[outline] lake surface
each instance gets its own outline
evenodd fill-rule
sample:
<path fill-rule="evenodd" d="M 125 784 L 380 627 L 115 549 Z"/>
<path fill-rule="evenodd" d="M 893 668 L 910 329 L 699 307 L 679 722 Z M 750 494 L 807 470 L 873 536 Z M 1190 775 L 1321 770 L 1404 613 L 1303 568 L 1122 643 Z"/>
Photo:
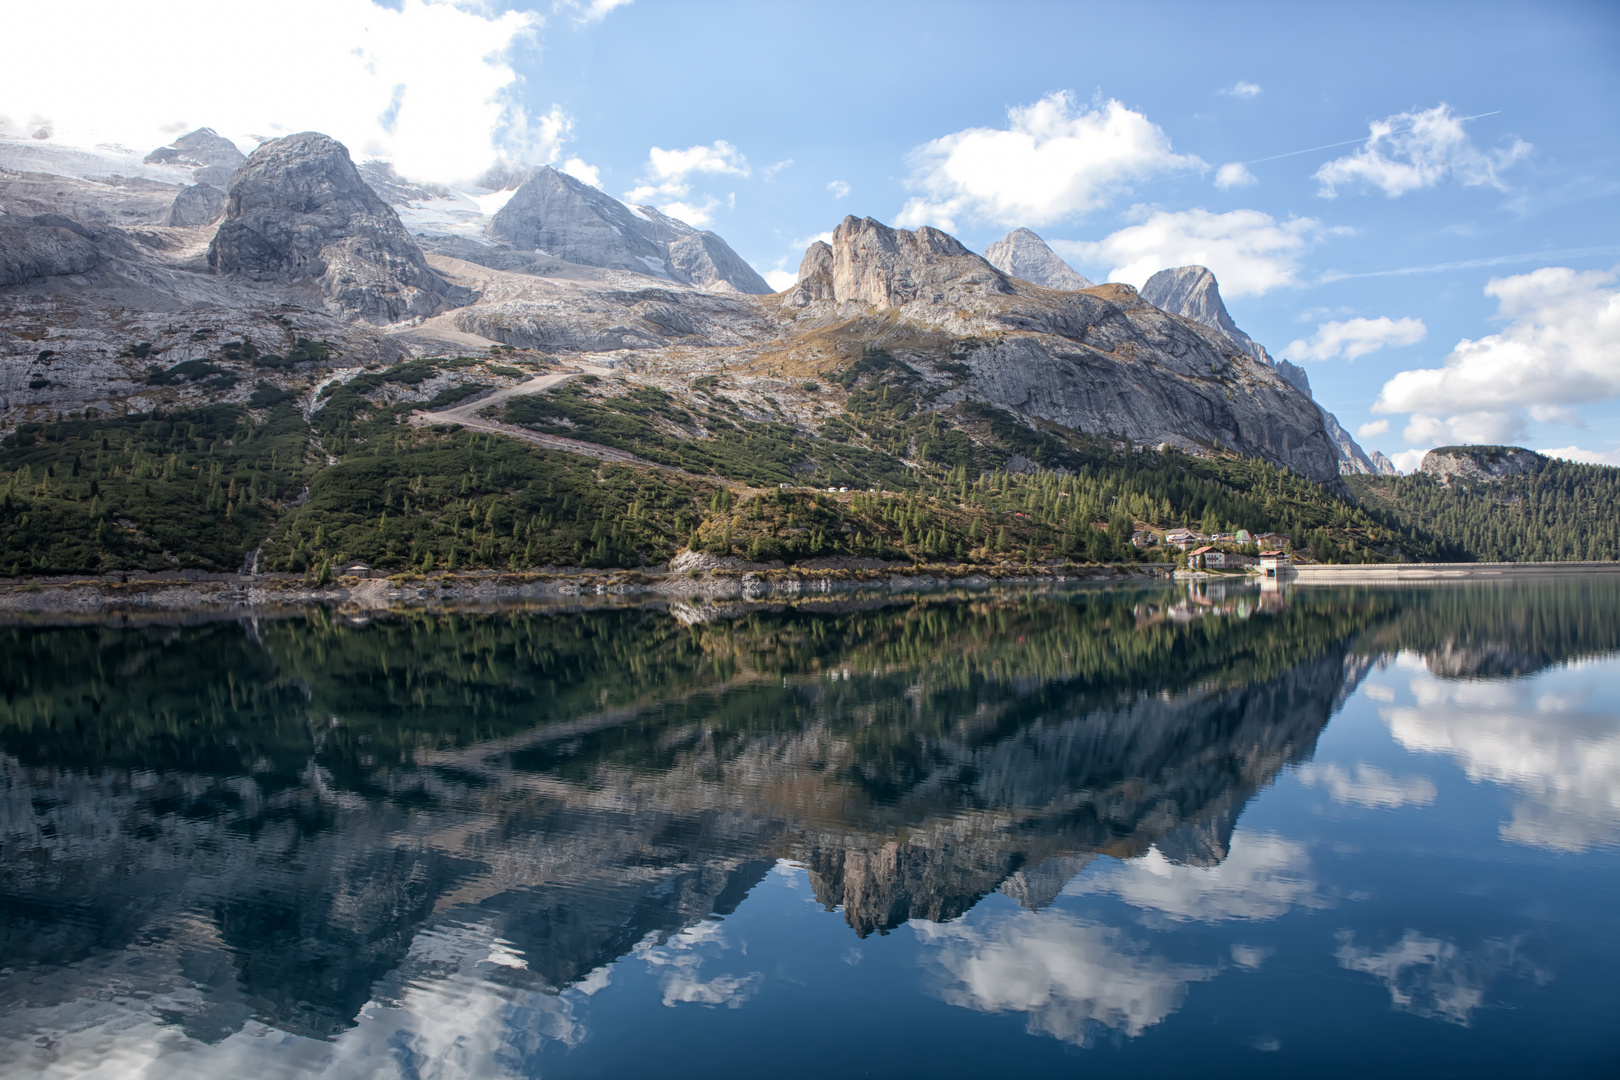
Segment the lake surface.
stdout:
<path fill-rule="evenodd" d="M 0 628 L 0 1076 L 400 1077 L 1611 1076 L 1620 1071 L 1620 583 L 1597 578 L 1428 588 L 1251 590 L 1187 587 L 599 610 L 355 616 L 326 611 L 254 620 Z"/>

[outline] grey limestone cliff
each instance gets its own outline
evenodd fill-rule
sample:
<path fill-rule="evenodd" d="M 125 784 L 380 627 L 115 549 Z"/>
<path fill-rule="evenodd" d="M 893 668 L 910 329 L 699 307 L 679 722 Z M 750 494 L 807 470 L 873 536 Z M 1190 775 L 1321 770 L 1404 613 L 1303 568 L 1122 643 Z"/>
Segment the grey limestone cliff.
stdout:
<path fill-rule="evenodd" d="M 962 363 L 970 374 L 964 386 L 936 399 L 941 407 L 959 400 L 977 400 L 1009 407 L 1026 417 L 1109 438 L 1209 452 L 1217 447 L 1255 455 L 1325 484 L 1338 480 L 1337 454 L 1314 404 L 1267 365 L 1236 349 L 1228 338 L 1195 322 L 1166 315 L 1124 285 L 1105 285 L 1073 292 L 1054 292 L 1010 277 L 936 229 L 895 230 L 873 220 L 848 217 L 834 231 L 831 244 L 815 243 L 806 253 L 797 283 L 779 301 L 806 326 L 827 326 L 838 320 L 869 320 L 872 332 L 894 340 L 895 356 L 911 357 L 899 339 L 947 338 L 951 362 Z M 920 347 L 915 354 L 946 358 Z"/>
<path fill-rule="evenodd" d="M 1548 461 L 1546 457 L 1526 448 L 1510 446 L 1453 446 L 1436 448 L 1425 454 L 1419 470 L 1447 486 L 1454 477 L 1470 483 L 1489 483 L 1506 478 L 1540 471 Z"/>
<path fill-rule="evenodd" d="M 806 251 L 796 285 L 784 294 L 787 304 L 801 307 L 817 301 L 865 304 L 883 310 L 917 302 L 936 305 L 961 301 L 970 303 L 990 294 L 1012 295 L 1015 291 L 1005 275 L 947 233 L 925 226 L 913 231 L 893 229 L 871 218 L 857 219 L 850 215 L 835 228 L 831 245 L 818 241 Z"/>
<path fill-rule="evenodd" d="M 1263 346 L 1253 340 L 1235 324 L 1223 302 L 1215 275 L 1204 266 L 1190 265 L 1161 271 L 1150 277 L 1141 290 L 1143 298 L 1164 310 L 1220 331 L 1257 361 L 1270 366 L 1285 380 L 1314 401 L 1305 369 L 1287 360 L 1274 360 Z M 1342 426 L 1333 414 L 1318 404 L 1328 437 L 1338 450 L 1340 474 L 1394 474 L 1394 466 L 1381 454 L 1369 456 Z"/>
<path fill-rule="evenodd" d="M 256 281 L 290 283 L 309 281 L 317 283 L 330 309 L 379 325 L 431 314 L 466 301 L 465 291 L 447 284 L 430 266 L 391 208 L 364 182 L 343 145 L 322 134 L 307 132 L 264 143 L 249 157 L 231 188 L 225 218 L 208 249 L 208 263 L 219 274 L 240 275 Z"/>
<path fill-rule="evenodd" d="M 194 166 L 193 179 L 198 183 L 204 183 L 220 188 L 226 188 L 246 159 L 234 142 L 219 135 L 211 128 L 202 127 L 183 135 L 170 144 L 152 151 L 143 159 L 146 164 L 172 164 Z"/>
<path fill-rule="evenodd" d="M 218 220 L 224 211 L 228 200 L 227 192 L 210 184 L 199 183 L 183 189 L 177 194 L 169 212 L 167 225 L 183 227 L 198 227 L 208 225 Z"/>
<path fill-rule="evenodd" d="M 1235 342 L 1256 360 L 1268 364 L 1274 364 L 1266 350 L 1235 325 L 1222 300 L 1215 275 L 1204 266 L 1190 265 L 1160 271 L 1148 279 L 1140 291 L 1144 299 L 1166 311 L 1188 318 L 1219 331 Z M 1302 369 L 1289 365 L 1302 376 Z"/>
<path fill-rule="evenodd" d="M 1094 283 L 1076 271 L 1053 251 L 1040 236 L 1026 228 L 1018 228 L 985 250 L 984 257 L 990 264 L 1008 275 L 1048 288 L 1071 291 L 1092 287 Z"/>
<path fill-rule="evenodd" d="M 13 285 L 39 278 L 84 273 L 98 264 L 101 258 L 90 231 L 76 222 L 51 215 L 28 217 L 0 215 L 0 286 Z"/>
<path fill-rule="evenodd" d="M 638 272 L 714 291 L 764 295 L 772 291 L 762 278 L 715 233 L 699 230 L 649 207 L 630 207 L 576 178 L 548 166 L 537 169 L 490 221 L 486 231 L 492 239 L 524 251 L 538 250 L 562 260 L 583 265 Z"/>

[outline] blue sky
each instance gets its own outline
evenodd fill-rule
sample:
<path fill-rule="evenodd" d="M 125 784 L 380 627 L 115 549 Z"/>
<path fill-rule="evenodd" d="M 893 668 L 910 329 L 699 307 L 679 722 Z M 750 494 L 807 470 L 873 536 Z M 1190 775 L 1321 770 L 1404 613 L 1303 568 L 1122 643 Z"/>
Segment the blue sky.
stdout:
<path fill-rule="evenodd" d="M 1395 455 L 1450 441 L 1507 441 L 1620 464 L 1620 3 L 1077 4 L 605 2 L 530 5 L 332 0 L 319 6 L 322 42 L 303 73 L 261 19 L 297 26 L 299 0 L 238 19 L 246 66 L 288 72 L 237 98 L 174 75 L 128 95 L 158 123 L 209 123 L 238 139 L 314 127 L 399 162 L 405 174 L 469 177 L 495 154 L 565 166 L 616 195 L 651 202 L 717 231 L 774 282 L 795 271 L 805 243 L 851 213 L 902 225 L 938 224 L 979 250 L 1017 225 L 1031 226 L 1090 278 L 1139 282 L 1151 269 L 1198 260 L 1217 272 L 1236 322 L 1275 354 L 1304 362 L 1318 396 L 1367 447 Z M 48 119 L 70 129 L 87 106 L 14 74 L 0 79 L 0 130 Z"/>

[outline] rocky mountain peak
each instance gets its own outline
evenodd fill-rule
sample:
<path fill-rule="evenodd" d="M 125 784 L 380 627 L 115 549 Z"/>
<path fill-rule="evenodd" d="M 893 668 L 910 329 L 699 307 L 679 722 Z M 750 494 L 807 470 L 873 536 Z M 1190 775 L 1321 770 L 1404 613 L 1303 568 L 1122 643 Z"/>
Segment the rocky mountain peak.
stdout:
<path fill-rule="evenodd" d="M 419 247 L 404 228 L 393 210 L 364 182 L 343 145 L 323 134 L 306 132 L 264 143 L 248 158 L 231 188 L 224 219 L 208 249 L 208 263 L 217 273 L 239 275 L 261 282 L 292 283 L 307 280 L 317 281 L 333 310 L 377 324 L 433 314 L 449 303 L 464 303 L 466 298 L 429 268 Z"/>
<path fill-rule="evenodd" d="M 649 207 L 631 207 L 566 173 L 547 166 L 535 170 L 487 225 L 488 237 L 522 251 L 536 250 L 568 262 L 651 275 L 713 291 L 764 295 L 772 291 L 762 278 L 716 234 L 698 229 Z"/>
<path fill-rule="evenodd" d="M 1190 265 L 1160 271 L 1149 278 L 1140 291 L 1144 299 L 1162 309 L 1210 327 L 1226 335 L 1257 360 L 1272 366 L 1273 361 L 1262 347 L 1236 326 L 1223 302 L 1215 275 L 1205 266 Z"/>
<path fill-rule="evenodd" d="M 1420 465 L 1421 472 L 1434 478 L 1443 485 L 1448 485 L 1453 477 L 1469 482 L 1490 483 L 1514 476 L 1539 472 L 1550 459 L 1529 449 L 1513 446 L 1452 446 L 1436 448 L 1426 453 Z"/>
<path fill-rule="evenodd" d="M 1305 369 L 1287 360 L 1273 360 L 1265 348 L 1236 326 L 1224 304 L 1215 275 L 1206 266 L 1190 265 L 1160 271 L 1148 279 L 1141 291 L 1142 297 L 1161 309 L 1219 331 L 1254 359 L 1273 368 L 1284 380 L 1308 398 L 1314 399 Z M 1328 436 L 1338 449 L 1341 473 L 1382 474 L 1391 475 L 1396 471 L 1392 463 L 1382 455 L 1370 458 L 1333 415 L 1318 404 Z"/>
<path fill-rule="evenodd" d="M 1092 287 L 1094 283 L 1076 271 L 1063 260 L 1032 230 L 1020 227 L 986 249 L 984 257 L 993 266 L 1007 274 L 1046 288 L 1073 291 Z"/>
<path fill-rule="evenodd" d="M 171 164 L 196 167 L 192 177 L 196 182 L 223 189 L 228 186 L 236 172 L 246 160 L 234 142 L 217 134 L 212 128 L 202 127 L 181 136 L 166 146 L 155 149 L 144 157 L 145 164 Z"/>
<path fill-rule="evenodd" d="M 917 301 L 943 303 L 953 293 L 964 289 L 1009 294 L 1015 291 L 1004 274 L 948 234 L 925 225 L 913 231 L 892 228 L 869 217 L 861 220 L 849 215 L 834 229 L 831 245 L 819 241 L 807 250 L 797 285 L 786 294 L 787 302 L 801 307 L 814 301 L 859 302 L 885 309 Z"/>

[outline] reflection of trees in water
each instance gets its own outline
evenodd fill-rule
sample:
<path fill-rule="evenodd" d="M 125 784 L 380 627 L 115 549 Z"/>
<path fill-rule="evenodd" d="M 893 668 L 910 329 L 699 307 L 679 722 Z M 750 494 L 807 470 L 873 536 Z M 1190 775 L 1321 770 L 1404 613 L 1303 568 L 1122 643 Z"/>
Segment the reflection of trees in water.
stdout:
<path fill-rule="evenodd" d="M 319 1037 L 353 1024 L 360 1007 L 406 975 L 466 962 L 412 952 L 437 927 L 468 924 L 523 959 L 483 976 L 518 993 L 564 987 L 637 947 L 733 909 L 780 855 L 803 859 L 822 902 L 840 906 L 857 933 L 883 932 L 910 918 L 951 919 L 997 888 L 1037 909 L 1094 853 L 1164 857 L 1183 867 L 1222 867 L 1243 805 L 1286 764 L 1309 758 L 1320 730 L 1368 665 L 1347 643 L 1429 632 L 1419 594 L 1297 592 L 1273 611 L 1211 602 L 1198 615 L 1160 591 L 942 601 L 780 605 L 687 625 L 654 610 L 534 615 L 413 615 L 354 625 L 329 617 L 147 629 L 0 630 L 0 745 L 9 753 L 4 866 L 8 956 L 56 964 L 134 948 L 160 927 L 190 965 L 229 971 L 238 1012 Z M 1583 615 L 1581 632 L 1537 641 L 1589 642 L 1596 624 Z M 62 995 L 82 992 L 62 970 Z"/>
<path fill-rule="evenodd" d="M 1457 678 L 1513 678 L 1527 676 L 1550 666 L 1620 652 L 1620 575 L 1608 574 L 1540 581 L 1509 580 L 1383 592 L 1398 604 L 1399 614 L 1368 635 L 1358 648 L 1376 653 L 1407 651 L 1421 653 L 1435 676 Z"/>

